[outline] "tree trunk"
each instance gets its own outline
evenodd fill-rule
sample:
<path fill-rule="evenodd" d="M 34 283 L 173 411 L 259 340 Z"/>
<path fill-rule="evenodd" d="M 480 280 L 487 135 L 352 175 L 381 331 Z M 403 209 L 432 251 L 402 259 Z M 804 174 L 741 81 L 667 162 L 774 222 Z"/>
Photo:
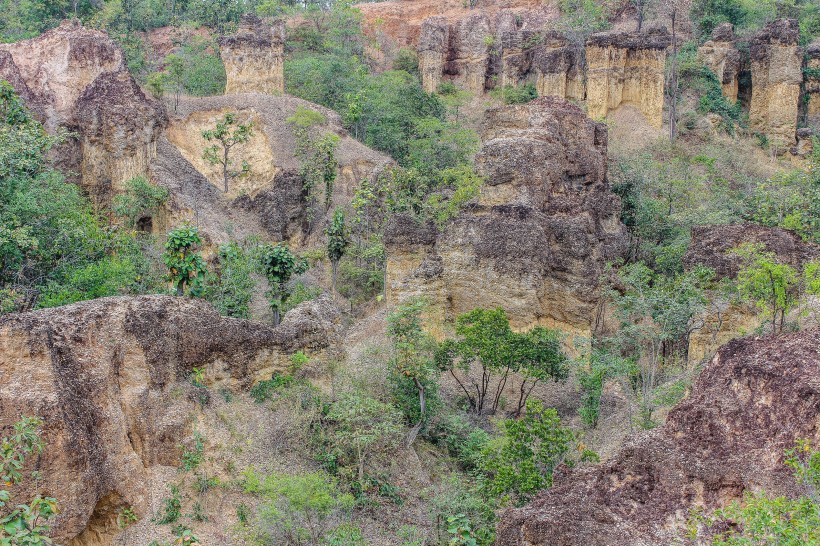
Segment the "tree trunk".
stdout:
<path fill-rule="evenodd" d="M 274 327 L 279 325 L 281 320 L 279 308 L 274 308 L 273 311 L 273 323 Z"/>
<path fill-rule="evenodd" d="M 336 291 L 337 284 L 338 261 L 338 259 L 331 262 L 332 268 L 332 292 L 333 298 L 335 301 L 337 290 Z"/>
<path fill-rule="evenodd" d="M 408 434 L 406 443 L 407 447 L 411 446 L 416 438 L 425 420 L 426 414 L 426 396 L 424 387 L 418 379 L 419 378 L 414 378 L 414 382 L 419 394 L 420 416 L 418 423 L 414 426 Z"/>
<path fill-rule="evenodd" d="M 223 168 L 224 189 L 224 193 L 228 193 L 229 187 L 228 161 L 228 151 L 229 153 L 228 147 L 223 145 L 223 160 L 222 164 Z"/>

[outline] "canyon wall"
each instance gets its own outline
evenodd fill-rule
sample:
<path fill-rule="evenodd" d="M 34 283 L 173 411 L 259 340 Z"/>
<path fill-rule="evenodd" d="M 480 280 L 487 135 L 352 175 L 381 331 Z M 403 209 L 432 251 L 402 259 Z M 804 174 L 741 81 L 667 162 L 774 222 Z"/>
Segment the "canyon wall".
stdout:
<path fill-rule="evenodd" d="M 802 66 L 803 62 L 803 50 L 798 46 L 799 32 L 798 22 L 793 19 L 780 19 L 769 24 L 752 39 L 750 46 L 752 85 L 752 95 L 749 113 L 749 124 L 751 129 L 766 135 L 773 144 L 782 149 L 795 145 L 799 103 L 803 78 Z"/>
<path fill-rule="evenodd" d="M 425 20 L 421 27 L 418 50 L 419 70 L 424 90 L 429 93 L 436 92 L 441 81 L 449 49 L 449 27 L 444 17 L 432 17 Z"/>
<path fill-rule="evenodd" d="M 411 218 L 399 216 L 391 221 L 384 239 L 387 249 L 387 300 L 393 304 L 414 296 L 427 296 L 431 304 L 431 329 L 440 336 L 458 315 L 477 307 L 505 307 L 514 328 L 526 328 L 539 324 L 561 329 L 573 335 L 588 336 L 594 325 L 600 276 L 606 263 L 624 254 L 626 247 L 626 229 L 619 221 L 620 201 L 610 190 L 606 175 L 607 128 L 587 118 L 580 108 L 560 98 L 544 97 L 527 104 L 490 109 L 486 114 L 482 137 L 483 145 L 475 161 L 486 182 L 477 203 L 466 209 L 440 232 L 433 225 L 421 225 Z"/>
<path fill-rule="evenodd" d="M 242 19 L 237 33 L 220 39 L 220 54 L 225 66 L 227 80 L 225 94 L 232 94 L 253 92 L 274 95 L 283 94 L 285 90 L 284 79 L 284 56 L 285 26 L 283 21 L 277 20 L 269 27 L 255 15 L 244 15 Z"/>
<path fill-rule="evenodd" d="M 690 395 L 670 412 L 664 427 L 632 436 L 612 459 L 599 465 L 559 471 L 553 487 L 541 493 L 528 507 L 509 510 L 499 518 L 497 546 L 584 546 L 603 543 L 612 546 L 650 546 L 679 543 L 692 508 L 716 509 L 742 497 L 744 493 L 764 490 L 773 495 L 793 495 L 802 492 L 784 461 L 784 453 L 799 438 L 809 439 L 815 445 L 820 439 L 820 381 L 820 328 L 771 338 L 753 338 L 732 341 L 721 349 L 695 382 Z"/>
<path fill-rule="evenodd" d="M 12 491 L 16 499 L 30 498 L 37 493 L 57 497 L 60 509 L 51 529 L 59 543 L 104 544 L 100 534 L 117 534 L 116 516 L 124 508 L 131 508 L 140 519 L 149 519 L 149 475 L 160 466 L 175 467 L 180 464 L 181 444 L 190 437 L 190 416 L 203 396 L 210 396 L 210 391 L 192 385 L 190 379 L 194 366 L 204 370 L 204 383 L 214 390 L 244 388 L 288 366 L 289 356 L 300 349 L 322 359 L 325 351 L 338 343 L 339 313 L 327 298 L 303 304 L 287 314 L 278 328 L 222 317 L 203 300 L 162 296 L 108 298 L 0 318 L 0 429 L 6 430 L 23 415 L 38 416 L 44 420 L 42 430 L 46 448 L 36 459 L 41 481 L 27 480 Z"/>
<path fill-rule="evenodd" d="M 707 66 L 714 72 L 721 84 L 723 94 L 732 104 L 738 100 L 738 82 L 741 57 L 736 45 L 733 27 L 730 23 L 723 23 L 715 28 L 712 34 L 711 39 L 698 48 L 698 54 Z"/>
<path fill-rule="evenodd" d="M 808 124 L 818 130 L 820 130 L 820 39 L 817 39 L 806 48 L 807 64 L 805 91 L 807 95 L 807 118 Z"/>
<path fill-rule="evenodd" d="M 143 94 L 128 72 L 121 49 L 104 33 L 85 28 L 75 21 L 65 21 L 58 27 L 30 40 L 0 45 L 0 78 L 9 80 L 48 131 L 54 133 L 65 130 L 75 133 L 78 138 L 70 138 L 53 151 L 57 166 L 67 174 L 80 173 L 79 182 L 99 204 L 108 205 L 113 194 L 122 189 L 124 182 L 136 176 L 147 174 L 149 165 L 156 152 L 156 143 L 165 124 L 165 115 L 161 104 Z"/>

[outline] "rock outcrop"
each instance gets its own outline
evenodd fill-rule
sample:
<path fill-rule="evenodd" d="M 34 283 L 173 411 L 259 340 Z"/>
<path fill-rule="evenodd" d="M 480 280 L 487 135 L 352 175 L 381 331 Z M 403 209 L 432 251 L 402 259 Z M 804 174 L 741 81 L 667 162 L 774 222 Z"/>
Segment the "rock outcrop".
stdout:
<path fill-rule="evenodd" d="M 766 251 L 774 253 L 780 262 L 799 269 L 808 261 L 820 259 L 820 246 L 805 241 L 795 232 L 781 228 L 767 227 L 754 224 L 731 224 L 727 225 L 693 226 L 690 246 L 683 258 L 684 266 L 689 269 L 701 263 L 713 269 L 719 278 L 726 277 L 735 278 L 741 266 L 740 258 L 729 253 L 732 249 L 745 243 L 761 243 Z"/>
<path fill-rule="evenodd" d="M 424 90 L 429 93 L 434 93 L 438 89 L 444 69 L 449 49 L 449 27 L 446 20 L 442 17 L 432 17 L 425 20 L 422 25 L 418 48 L 419 71 Z"/>
<path fill-rule="evenodd" d="M 557 327 L 573 334 L 589 334 L 594 318 L 599 278 L 605 263 L 625 253 L 626 229 L 619 221 L 620 201 L 609 189 L 606 173 L 606 126 L 589 120 L 578 107 L 555 97 L 544 97 L 525 105 L 510 106 L 489 110 L 484 121 L 483 146 L 477 157 L 477 165 L 487 182 L 477 203 L 463 212 L 439 234 L 432 225 L 420 225 L 406 217 L 395 218 L 387 230 L 387 301 L 396 302 L 415 295 L 427 296 L 432 305 L 432 329 L 440 334 L 455 317 L 476 307 L 505 307 L 513 325 L 521 329 L 539 324 Z"/>
<path fill-rule="evenodd" d="M 283 21 L 277 20 L 269 27 L 255 15 L 246 15 L 242 18 L 238 31 L 235 35 L 225 37 L 220 40 L 220 54 L 225 66 L 227 80 L 225 94 L 233 94 L 254 92 L 275 95 L 283 94 L 285 90 L 284 79 L 284 56 L 285 26 Z"/>
<path fill-rule="evenodd" d="M 665 64 L 666 48 L 671 44 L 671 37 L 665 29 L 654 29 L 644 33 L 634 33 L 610 32 L 594 34 L 587 40 L 586 47 L 587 113 L 594 119 L 605 117 L 609 111 L 625 103 L 633 104 L 640 110 L 651 125 L 661 127 L 663 119 Z"/>
<path fill-rule="evenodd" d="M 736 46 L 733 27 L 731 23 L 723 23 L 714 29 L 711 39 L 698 48 L 698 54 L 707 66 L 713 71 L 720 81 L 723 94 L 730 102 L 735 103 L 738 99 L 738 81 L 741 60 L 740 53 Z"/>
<path fill-rule="evenodd" d="M 444 72 L 452 77 L 464 88 L 478 95 L 484 93 L 489 63 L 489 49 L 493 42 L 489 18 L 485 14 L 478 13 L 469 16 L 461 20 L 450 33 L 451 43 L 449 50 L 449 57 Z"/>
<path fill-rule="evenodd" d="M 691 509 L 698 507 L 711 510 L 741 498 L 744 492 L 764 490 L 777 496 L 799 493 L 790 469 L 783 464 L 785 449 L 792 447 L 798 437 L 820 442 L 820 329 L 770 338 L 734 340 L 722 348 L 696 381 L 690 396 L 670 412 L 664 427 L 632 437 L 613 459 L 605 463 L 572 471 L 558 477 L 552 489 L 545 491 L 528 506 L 502 514 L 498 529 L 497 546 L 586 546 L 594 543 L 615 546 L 653 546 L 677 543 Z"/>
<path fill-rule="evenodd" d="M 350 202 L 361 179 L 376 177 L 393 160 L 357 142 L 343 129 L 339 115 L 324 107 L 294 97 L 247 93 L 238 95 L 181 99 L 177 112 L 172 115 L 165 135 L 159 141 L 157 158 L 151 169 L 153 180 L 172 191 L 169 206 L 172 224 L 187 220 L 196 222 L 213 243 L 226 242 L 230 239 L 263 234 L 274 240 L 293 240 L 298 243 L 304 242 L 305 232 L 306 205 L 299 160 L 296 156 L 297 139 L 287 119 L 300 107 L 320 112 L 326 118 L 325 123 L 313 129 L 317 134 L 334 133 L 340 137 L 336 153 L 338 172 L 333 188 L 332 205 L 345 205 Z M 223 183 L 221 169 L 203 160 L 202 153 L 208 144 L 201 136 L 202 130 L 213 128 L 218 120 L 228 111 L 235 112 L 240 121 L 252 121 L 254 126 L 252 139 L 232 149 L 232 161 L 249 161 L 251 169 L 247 176 L 232 180 L 227 195 L 222 192 Z M 313 221 L 318 226 L 323 221 L 321 214 Z"/>
<path fill-rule="evenodd" d="M 807 120 L 810 125 L 816 129 L 820 129 L 820 39 L 817 39 L 806 48 L 807 64 L 806 68 L 805 89 L 807 96 Z"/>
<path fill-rule="evenodd" d="M 0 78 L 9 80 L 50 133 L 67 130 L 79 135 L 55 149 L 56 163 L 65 173 L 82 173 L 80 182 L 97 201 L 108 204 L 112 193 L 121 188 L 124 182 L 135 176 L 147 174 L 149 163 L 155 154 L 156 144 L 165 122 L 162 106 L 156 101 L 145 96 L 128 72 L 122 51 L 105 33 L 85 28 L 76 22 L 66 22 L 36 38 L 12 44 L 0 44 Z"/>
<path fill-rule="evenodd" d="M 203 368 L 207 386 L 226 388 L 248 387 L 251 383 L 287 366 L 288 356 L 299 350 L 319 355 L 338 340 L 339 315 L 328 299 L 322 299 L 292 310 L 277 329 L 245 321 L 220 317 L 210 305 L 200 300 L 162 296 L 108 298 L 18 315 L 8 315 L 0 319 L 0 427 L 4 432 L 23 415 L 38 415 L 44 420 L 43 438 L 48 447 L 36 460 L 43 480 L 23 483 L 19 495 L 50 494 L 62 502 L 53 527 L 54 537 L 63 544 L 81 535 L 92 520 L 97 528 L 116 528 L 114 521 L 121 508 L 129 507 L 141 518 L 150 518 L 147 477 L 155 465 L 178 466 L 181 442 L 191 433 L 189 416 L 204 393 L 190 383 L 193 367 Z"/>
<path fill-rule="evenodd" d="M 769 24 L 752 39 L 750 46 L 752 85 L 752 95 L 749 113 L 750 128 L 767 136 L 771 142 L 783 151 L 794 145 L 803 72 L 803 50 L 798 46 L 799 32 L 798 22 L 793 19 L 780 19 Z"/>

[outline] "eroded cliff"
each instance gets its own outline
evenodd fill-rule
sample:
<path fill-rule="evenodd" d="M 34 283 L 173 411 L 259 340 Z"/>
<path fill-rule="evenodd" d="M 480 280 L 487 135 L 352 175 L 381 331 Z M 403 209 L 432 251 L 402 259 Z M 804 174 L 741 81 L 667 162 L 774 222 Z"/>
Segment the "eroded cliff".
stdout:
<path fill-rule="evenodd" d="M 203 369 L 207 386 L 231 389 L 249 386 L 256 380 L 269 378 L 273 371 L 287 367 L 288 356 L 299 349 L 319 357 L 338 341 L 339 313 L 325 298 L 292 310 L 278 328 L 222 317 L 208 304 L 200 300 L 162 296 L 103 298 L 54 309 L 2 317 L 0 328 L 0 428 L 10 427 L 22 415 L 35 415 L 44 419 L 43 438 L 48 447 L 36 460 L 43 480 L 23 483 L 19 492 L 24 499 L 38 492 L 59 498 L 61 511 L 51 528 L 57 541 L 94 544 L 107 543 L 98 535 L 117 532 L 116 515 L 127 506 L 141 518 L 150 518 L 148 481 L 154 467 L 179 465 L 180 445 L 190 434 L 190 415 L 205 393 L 189 382 L 194 366 Z"/>
<path fill-rule="evenodd" d="M 502 107 L 488 111 L 484 122 L 483 145 L 477 157 L 478 168 L 487 180 L 477 204 L 467 208 L 440 233 L 432 225 L 419 225 L 407 217 L 394 218 L 387 231 L 387 300 L 394 303 L 419 294 L 429 298 L 434 329 L 440 333 L 456 316 L 477 307 L 505 307 L 514 326 L 520 328 L 541 324 L 560 328 L 572 334 L 588 335 L 594 323 L 599 279 L 605 263 L 623 255 L 626 245 L 626 230 L 619 220 L 620 200 L 610 192 L 606 174 L 606 127 L 587 118 L 578 107 L 556 97 L 544 97 L 525 105 Z"/>
<path fill-rule="evenodd" d="M 690 396 L 671 411 L 664 427 L 632 437 L 612 460 L 602 464 L 570 471 L 556 479 L 556 484 L 525 508 L 510 510 L 500 518 L 497 545 L 502 546 L 586 546 L 592 544 L 647 546 L 677 543 L 692 508 L 714 509 L 741 498 L 744 492 L 765 490 L 775 496 L 799 493 L 790 469 L 783 464 L 785 449 L 792 447 L 798 437 L 820 442 L 820 329 L 774 337 L 736 340 L 722 348 L 696 381 Z"/>
<path fill-rule="evenodd" d="M 225 93 L 230 94 L 254 92 L 275 95 L 284 93 L 285 89 L 283 72 L 284 68 L 284 56 L 285 26 L 283 21 L 275 20 L 269 27 L 254 15 L 244 15 L 236 34 L 224 37 L 220 41 L 220 54 L 225 66 L 227 80 Z"/>

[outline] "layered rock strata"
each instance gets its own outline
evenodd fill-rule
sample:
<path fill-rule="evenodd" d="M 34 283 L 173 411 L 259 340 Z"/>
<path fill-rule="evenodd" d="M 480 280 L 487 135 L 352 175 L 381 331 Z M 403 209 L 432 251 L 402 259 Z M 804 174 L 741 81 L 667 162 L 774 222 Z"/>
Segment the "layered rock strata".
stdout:
<path fill-rule="evenodd" d="M 560 473 L 553 488 L 540 494 L 530 505 L 502 514 L 498 527 L 497 546 L 586 546 L 594 543 L 615 546 L 651 546 L 680 543 L 691 509 L 702 508 L 709 511 L 743 497 L 744 492 L 764 490 L 773 495 L 793 495 L 801 492 L 784 461 L 784 453 L 799 438 L 820 442 L 820 380 L 820 328 L 771 338 L 734 340 L 722 348 L 698 378 L 689 397 L 671 411 L 663 427 L 631 437 L 610 462 Z"/>
<path fill-rule="evenodd" d="M 810 125 L 816 129 L 820 129 L 820 39 L 817 39 L 806 48 L 807 65 L 805 87 L 805 91 L 807 95 L 807 120 Z"/>
<path fill-rule="evenodd" d="M 77 135 L 54 150 L 57 166 L 68 174 L 81 173 L 80 182 L 99 203 L 110 204 L 111 195 L 122 188 L 125 181 L 136 176 L 147 174 L 149 163 L 155 155 L 157 141 L 165 124 L 165 116 L 161 104 L 145 95 L 130 76 L 121 50 L 105 33 L 85 28 L 76 22 L 68 21 L 34 39 L 0 45 L 0 78 L 8 80 L 15 88 L 50 133 L 66 130 Z"/>
<path fill-rule="evenodd" d="M 424 90 L 429 93 L 434 93 L 438 89 L 444 69 L 449 49 L 449 27 L 445 19 L 441 17 L 432 17 L 425 20 L 421 27 L 421 34 L 419 40 L 418 50 L 419 70 Z"/>
<path fill-rule="evenodd" d="M 711 39 L 698 48 L 698 54 L 707 66 L 714 72 L 721 84 L 723 94 L 730 102 L 735 103 L 738 99 L 738 82 L 741 60 L 740 53 L 736 46 L 733 26 L 729 23 L 723 23 L 714 29 Z"/>
<path fill-rule="evenodd" d="M 440 335 L 455 317 L 476 307 L 505 307 L 515 328 L 524 328 L 539 324 L 557 327 L 573 334 L 588 335 L 594 322 L 599 278 L 605 264 L 626 252 L 626 230 L 619 220 L 620 200 L 610 192 L 606 174 L 606 126 L 589 120 L 578 107 L 556 97 L 545 97 L 528 104 L 491 109 L 486 114 L 482 136 L 484 144 L 477 157 L 478 168 L 487 179 L 478 202 L 461 213 L 440 233 L 431 225 L 420 225 L 408 217 L 393 218 L 385 237 L 387 249 L 387 300 L 393 304 L 412 296 L 426 296 L 431 304 L 431 328 Z"/>
<path fill-rule="evenodd" d="M 284 79 L 284 56 L 285 26 L 283 21 L 277 20 L 269 27 L 255 15 L 246 15 L 242 18 L 238 31 L 235 35 L 225 37 L 220 40 L 220 54 L 225 66 L 227 80 L 225 94 L 230 94 L 254 92 L 273 95 L 283 94 L 285 90 Z"/>
<path fill-rule="evenodd" d="M 131 508 L 140 519 L 150 518 L 148 476 L 157 465 L 178 466 L 181 453 L 180 443 L 190 434 L 189 416 L 206 391 L 191 384 L 190 377 L 194 367 L 203 369 L 207 386 L 231 389 L 248 387 L 256 380 L 269 378 L 273 371 L 286 368 L 289 356 L 300 349 L 322 358 L 323 352 L 338 342 L 339 313 L 325 298 L 294 309 L 276 329 L 240 320 L 223 318 L 204 301 L 160 296 L 107 298 L 56 308 L 0 318 L 0 428 L 6 432 L 23 414 L 43 418 L 43 439 L 48 447 L 36 459 L 42 479 L 36 482 L 27 481 L 14 491 L 16 498 L 31 498 L 36 492 L 57 497 L 61 510 L 52 527 L 54 538 L 63 544 L 82 534 L 92 519 L 99 528 L 108 518 L 113 521 L 123 508 Z"/>
<path fill-rule="evenodd" d="M 588 115 L 594 119 L 603 118 L 610 111 L 625 103 L 632 104 L 640 110 L 651 125 L 660 127 L 663 121 L 664 87 L 666 49 L 672 42 L 666 29 L 656 29 L 649 32 L 636 34 L 613 32 L 593 34 L 586 42 L 586 101 Z"/>
<path fill-rule="evenodd" d="M 772 144 L 782 151 L 795 144 L 799 103 L 803 78 L 803 50 L 798 46 L 799 32 L 798 22 L 793 19 L 782 19 L 770 23 L 753 38 L 750 44 L 752 87 L 752 94 L 749 115 L 750 128 L 767 136 Z"/>

